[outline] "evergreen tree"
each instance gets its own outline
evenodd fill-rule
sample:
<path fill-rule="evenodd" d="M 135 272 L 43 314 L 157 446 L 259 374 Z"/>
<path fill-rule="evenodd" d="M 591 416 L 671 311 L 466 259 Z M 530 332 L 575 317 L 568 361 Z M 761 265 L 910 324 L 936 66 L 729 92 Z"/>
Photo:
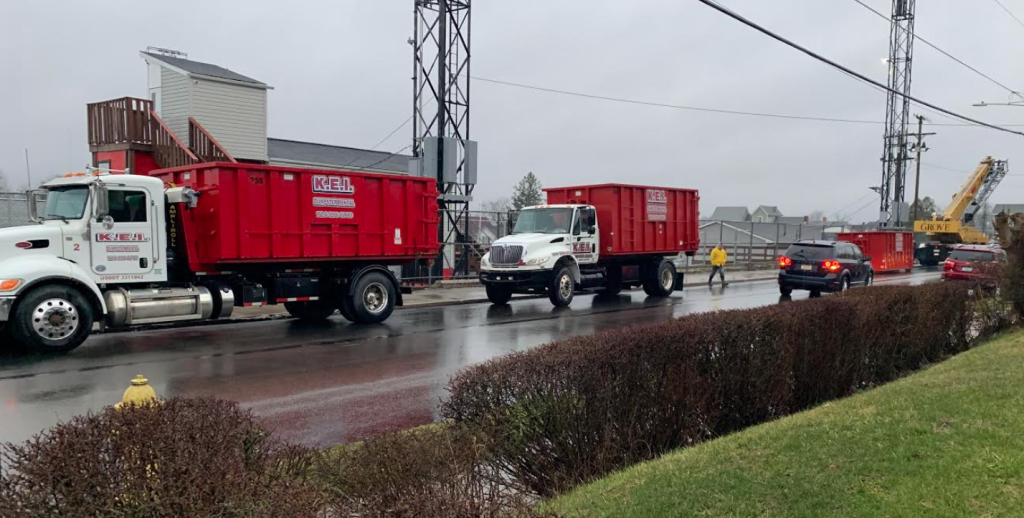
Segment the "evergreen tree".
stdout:
<path fill-rule="evenodd" d="M 512 198 L 512 205 L 516 210 L 520 210 L 525 207 L 541 204 L 543 199 L 540 182 L 531 171 L 514 187 Z"/>

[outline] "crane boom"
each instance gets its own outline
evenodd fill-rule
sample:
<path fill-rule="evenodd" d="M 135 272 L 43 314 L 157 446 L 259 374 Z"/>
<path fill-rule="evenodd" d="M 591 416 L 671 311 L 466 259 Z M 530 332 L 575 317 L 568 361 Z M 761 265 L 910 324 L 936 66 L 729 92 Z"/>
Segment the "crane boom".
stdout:
<path fill-rule="evenodd" d="M 975 215 L 1007 173 L 1008 167 L 1006 160 L 995 160 L 991 157 L 987 157 L 976 168 L 954 196 L 952 201 L 942 214 L 934 216 L 931 220 L 919 220 L 914 223 L 914 232 L 924 232 L 944 242 L 951 243 L 970 243 L 983 244 L 988 241 L 986 236 L 976 228 L 963 223 L 972 223 Z"/>

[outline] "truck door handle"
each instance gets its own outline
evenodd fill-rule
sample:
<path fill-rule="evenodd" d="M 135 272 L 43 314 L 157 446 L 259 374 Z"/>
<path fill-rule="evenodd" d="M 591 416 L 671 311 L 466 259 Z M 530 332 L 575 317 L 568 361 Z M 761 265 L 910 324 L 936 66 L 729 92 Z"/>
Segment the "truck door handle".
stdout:
<path fill-rule="evenodd" d="M 140 268 L 147 268 L 148 266 L 148 259 L 146 258 L 140 258 L 139 263 Z"/>

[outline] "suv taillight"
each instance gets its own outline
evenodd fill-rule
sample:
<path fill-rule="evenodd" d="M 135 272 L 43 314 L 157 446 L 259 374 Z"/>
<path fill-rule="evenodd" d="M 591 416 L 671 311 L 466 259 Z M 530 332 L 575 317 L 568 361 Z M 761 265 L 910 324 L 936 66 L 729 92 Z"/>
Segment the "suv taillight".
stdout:
<path fill-rule="evenodd" d="M 830 272 L 838 272 L 841 267 L 841 262 L 834 260 L 827 260 L 822 263 L 822 268 Z"/>
<path fill-rule="evenodd" d="M 787 257 L 788 256 L 780 256 L 778 260 L 779 266 L 782 269 L 789 268 L 792 264 L 792 259 Z"/>

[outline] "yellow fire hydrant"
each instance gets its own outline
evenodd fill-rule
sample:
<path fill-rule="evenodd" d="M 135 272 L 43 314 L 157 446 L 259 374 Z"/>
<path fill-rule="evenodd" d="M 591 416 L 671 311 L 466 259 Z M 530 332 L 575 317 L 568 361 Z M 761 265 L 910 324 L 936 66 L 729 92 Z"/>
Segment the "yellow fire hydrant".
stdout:
<path fill-rule="evenodd" d="M 128 405 L 142 405 L 158 401 L 158 398 L 154 390 L 149 384 L 146 378 L 140 374 L 131 380 L 131 384 L 124 392 L 121 402 L 114 405 L 117 410 Z"/>

